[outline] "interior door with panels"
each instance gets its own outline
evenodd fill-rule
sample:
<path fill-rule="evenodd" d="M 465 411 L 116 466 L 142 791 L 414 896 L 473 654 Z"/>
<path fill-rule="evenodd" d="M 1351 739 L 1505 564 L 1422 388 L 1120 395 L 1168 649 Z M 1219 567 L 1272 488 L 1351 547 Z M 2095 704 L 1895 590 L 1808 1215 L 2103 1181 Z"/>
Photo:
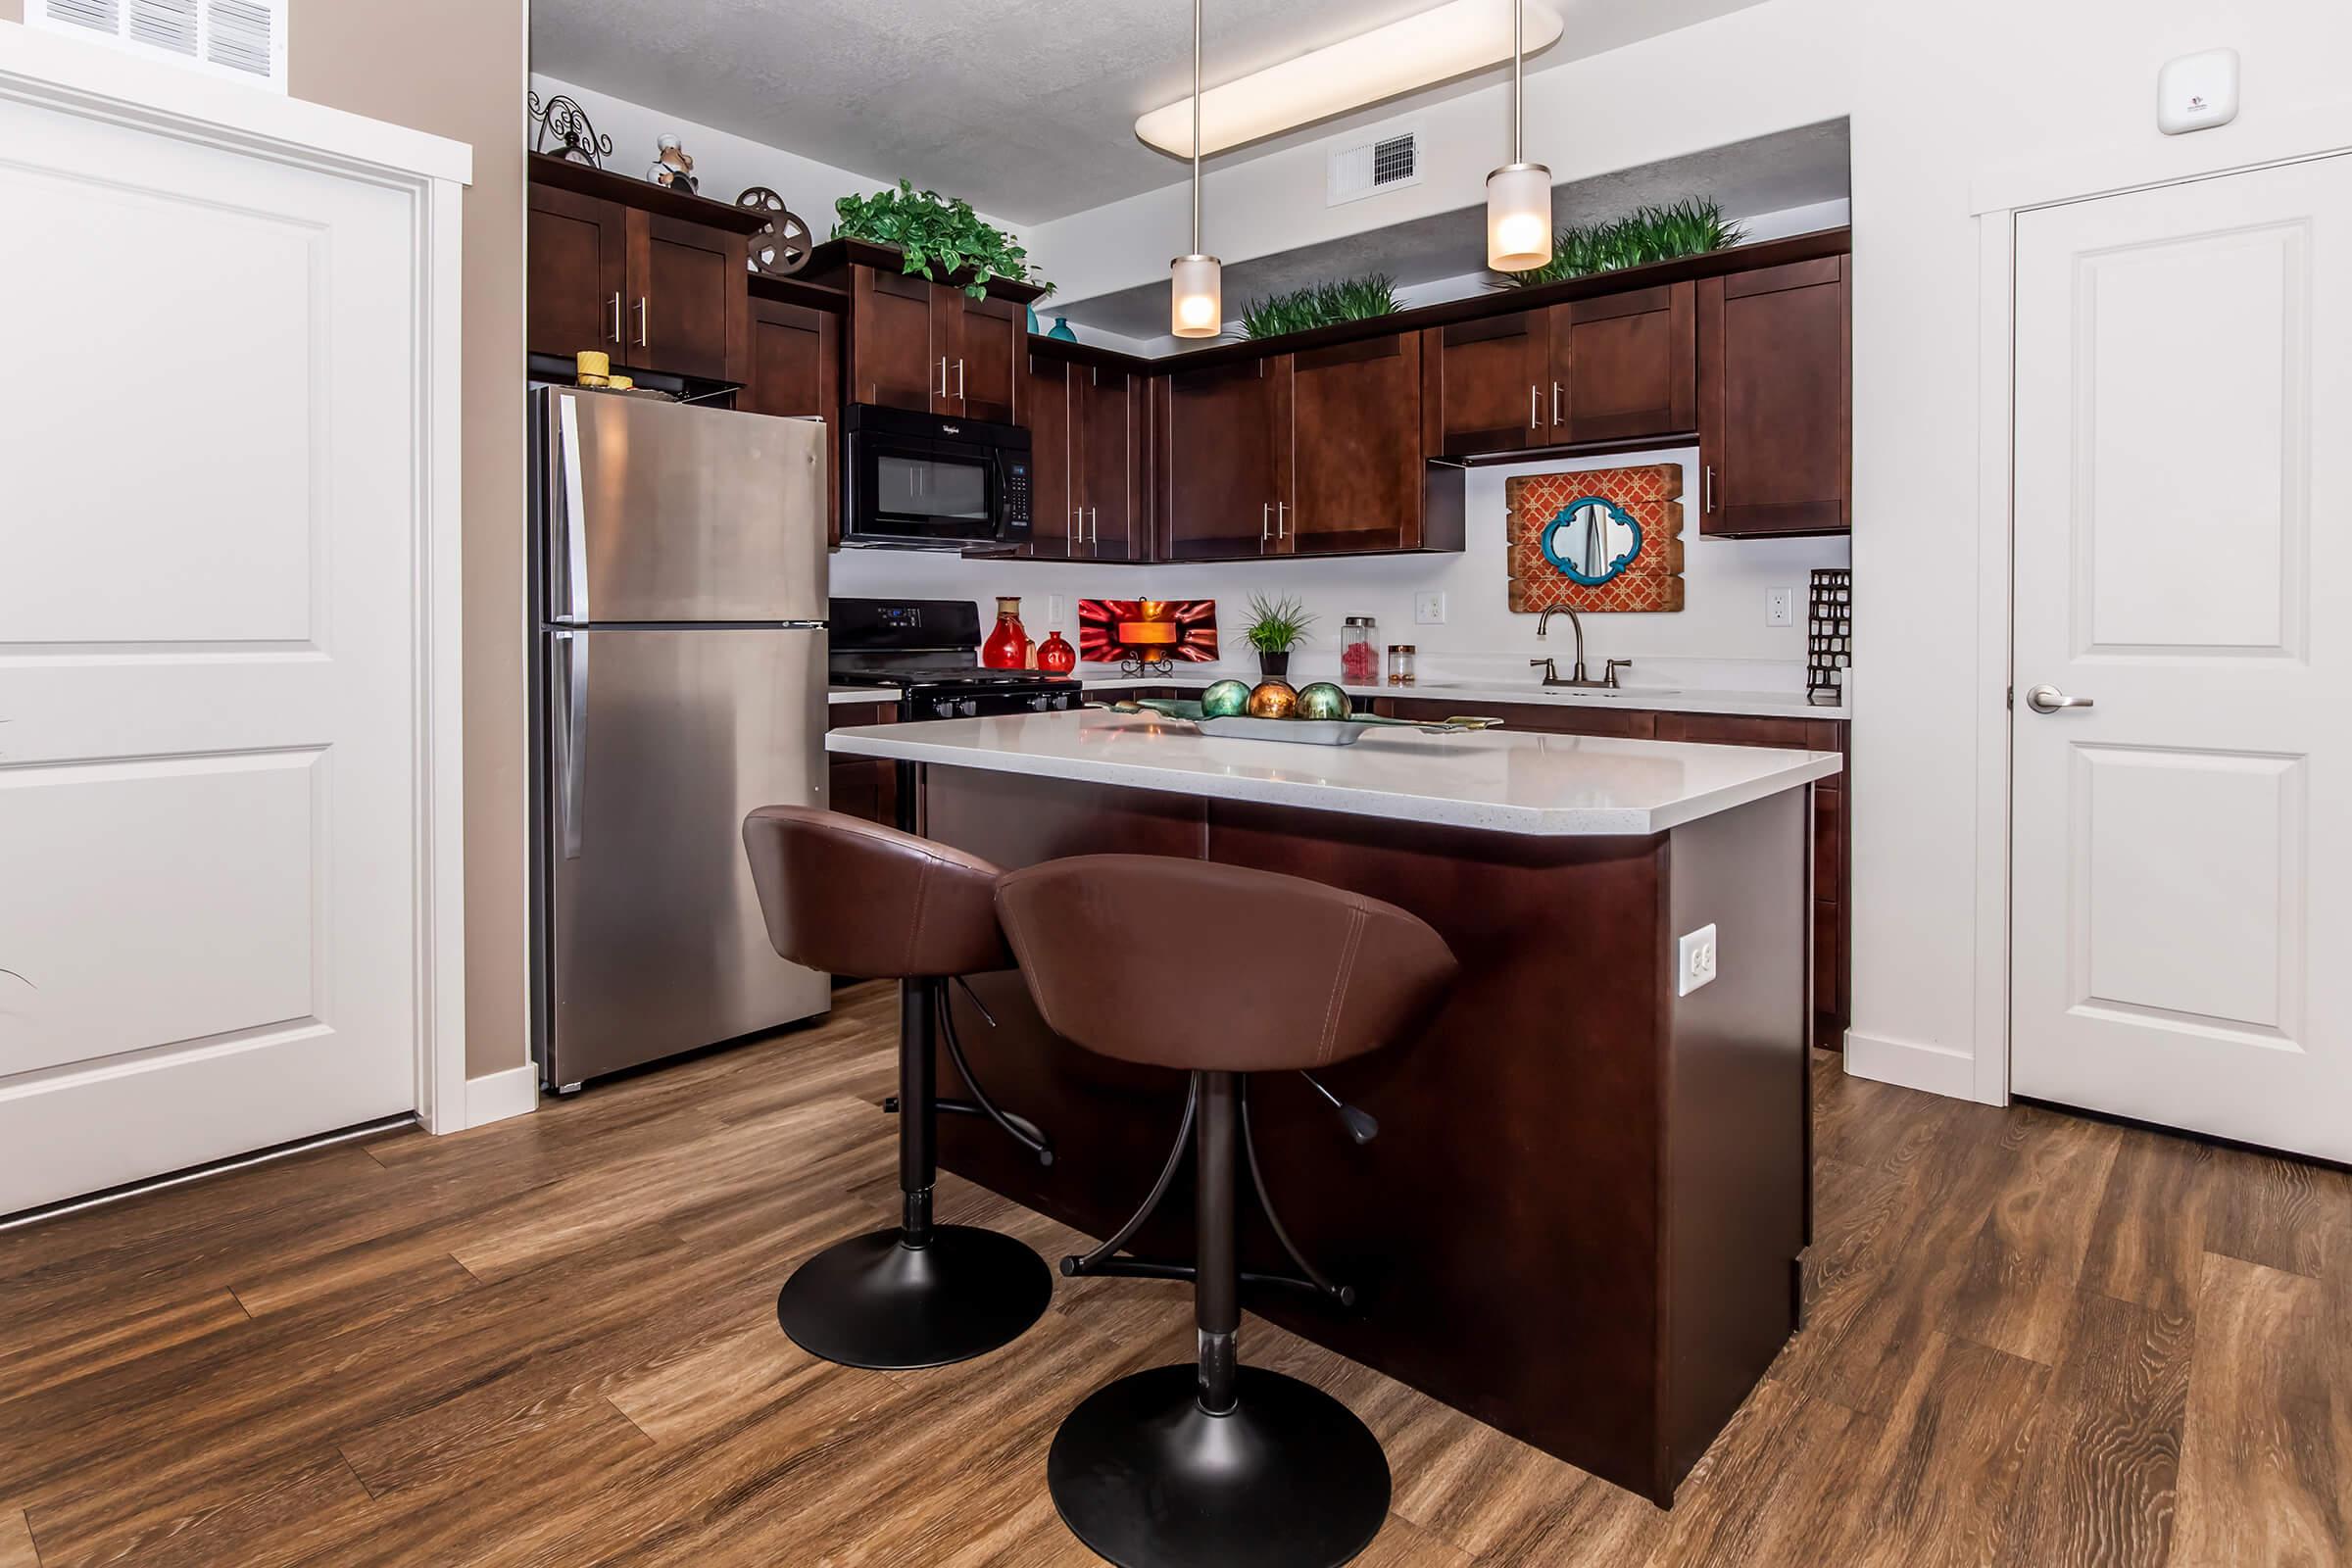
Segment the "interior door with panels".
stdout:
<path fill-rule="evenodd" d="M 2020 214 L 2016 225 L 2012 1079 L 2016 1093 L 2341 1161 L 2352 1158 L 2352 967 L 2339 960 L 2352 927 L 2352 626 L 2328 600 L 2352 566 L 2352 163 L 2340 156 Z"/>
<path fill-rule="evenodd" d="M 0 976 L 0 1214 L 412 1109 L 418 1104 L 417 807 L 413 743 L 419 689 L 413 600 L 418 495 L 418 227 L 415 191 L 23 102 L 0 102 L 0 207 L 40 220 L 0 225 L 0 294 L 26 303 L 9 326 L 19 389 L 0 421 L 0 962 L 26 983 Z M 202 385 L 121 373 L 159 345 L 213 340 L 233 321 L 236 349 L 210 362 Z M 140 231 L 172 235 L 168 270 L 122 240 Z"/>
<path fill-rule="evenodd" d="M 581 351 L 603 351 L 626 360 L 622 342 L 626 310 L 626 210 L 613 203 L 535 183 L 529 193 L 526 346 L 528 351 L 568 358 Z"/>

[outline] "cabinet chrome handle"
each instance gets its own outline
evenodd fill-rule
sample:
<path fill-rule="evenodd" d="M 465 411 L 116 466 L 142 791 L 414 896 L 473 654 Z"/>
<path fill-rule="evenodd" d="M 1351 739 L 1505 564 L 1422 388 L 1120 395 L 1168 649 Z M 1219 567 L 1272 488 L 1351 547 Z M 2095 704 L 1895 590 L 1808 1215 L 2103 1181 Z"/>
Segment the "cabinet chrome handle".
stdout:
<path fill-rule="evenodd" d="M 936 396 L 943 400 L 948 396 L 948 359 L 943 355 L 938 362 L 939 373 L 939 382 L 936 391 Z"/>
<path fill-rule="evenodd" d="M 1277 502 L 1275 510 L 1276 539 L 1288 538 L 1287 525 L 1287 504 Z"/>
<path fill-rule="evenodd" d="M 2027 695 L 2028 706 L 2036 713 L 2049 714 L 2068 709 L 2087 709 L 2095 706 L 2095 699 L 2083 697 L 2070 697 L 2054 687 L 2044 684 L 2033 688 Z"/>
<path fill-rule="evenodd" d="M 1715 469 L 1712 464 L 1704 466 L 1703 514 L 1712 514 L 1715 510 Z"/>
<path fill-rule="evenodd" d="M 650 297 L 641 296 L 638 302 L 638 308 L 640 327 L 637 339 L 637 347 L 650 347 Z"/>
<path fill-rule="evenodd" d="M 1089 538 L 1091 543 L 1099 547 L 1100 541 L 1099 518 L 1099 508 L 1088 508 L 1089 527 Z"/>
<path fill-rule="evenodd" d="M 965 389 L 965 362 L 959 359 L 956 361 L 956 396 L 959 401 L 964 401 L 967 397 Z"/>
<path fill-rule="evenodd" d="M 1544 422 L 1542 416 L 1542 403 L 1543 393 L 1540 385 L 1531 384 L 1531 415 L 1529 425 L 1531 429 L 1541 428 Z"/>
<path fill-rule="evenodd" d="M 1272 503 L 1266 503 L 1261 508 L 1261 546 L 1271 540 L 1271 524 Z"/>
<path fill-rule="evenodd" d="M 623 343 L 623 298 L 621 292 L 615 291 L 611 298 L 612 321 L 611 341 L 617 345 Z"/>
<path fill-rule="evenodd" d="M 1551 422 L 1555 427 L 1561 422 L 1559 407 L 1561 384 L 1555 380 L 1551 385 Z"/>

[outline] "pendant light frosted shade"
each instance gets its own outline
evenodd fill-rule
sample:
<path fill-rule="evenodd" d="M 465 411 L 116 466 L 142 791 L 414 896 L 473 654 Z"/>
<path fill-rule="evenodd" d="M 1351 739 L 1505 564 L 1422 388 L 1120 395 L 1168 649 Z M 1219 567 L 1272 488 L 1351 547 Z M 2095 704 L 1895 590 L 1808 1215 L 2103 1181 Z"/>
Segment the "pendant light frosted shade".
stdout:
<path fill-rule="evenodd" d="M 1552 260 L 1551 172 L 1542 164 L 1515 163 L 1491 172 L 1487 181 L 1487 236 L 1488 266 L 1495 270 L 1518 271 L 1541 267 Z"/>
<path fill-rule="evenodd" d="M 1221 302 L 1221 264 L 1216 257 L 1196 254 L 1173 259 L 1171 266 L 1171 333 L 1179 338 L 1214 337 L 1221 331 L 1223 317 Z"/>

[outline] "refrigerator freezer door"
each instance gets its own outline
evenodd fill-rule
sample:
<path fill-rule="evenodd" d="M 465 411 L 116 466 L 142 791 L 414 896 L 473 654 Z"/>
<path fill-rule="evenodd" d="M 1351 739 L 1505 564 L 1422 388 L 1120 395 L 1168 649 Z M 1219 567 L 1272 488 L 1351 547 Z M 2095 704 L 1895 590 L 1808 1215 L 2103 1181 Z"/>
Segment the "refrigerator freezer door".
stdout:
<path fill-rule="evenodd" d="M 830 977 L 785 963 L 769 948 L 741 839 L 743 816 L 761 804 L 827 804 L 824 753 L 826 656 L 822 630 L 743 628 L 604 629 L 547 632 L 549 766 L 548 945 L 553 963 L 546 1081 L 564 1085 L 823 1012 L 830 1006 Z"/>
<path fill-rule="evenodd" d="M 540 429 L 548 620 L 564 623 L 822 621 L 826 613 L 826 439 L 822 421 L 743 414 L 573 389 L 544 388 L 535 393 Z"/>

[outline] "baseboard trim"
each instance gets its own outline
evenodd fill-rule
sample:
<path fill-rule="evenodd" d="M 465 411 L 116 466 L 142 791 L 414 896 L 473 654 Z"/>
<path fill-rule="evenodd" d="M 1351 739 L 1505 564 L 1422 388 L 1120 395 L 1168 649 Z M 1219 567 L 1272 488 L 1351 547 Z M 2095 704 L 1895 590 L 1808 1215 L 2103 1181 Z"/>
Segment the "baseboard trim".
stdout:
<path fill-rule="evenodd" d="M 1976 1064 L 1973 1054 L 1866 1034 L 1850 1029 L 1845 1036 L 1844 1069 L 1848 1074 L 1954 1099 L 1977 1100 Z"/>
<path fill-rule="evenodd" d="M 538 1101 L 538 1072 L 535 1063 L 525 1063 L 514 1068 L 466 1079 L 464 1127 L 476 1127 L 534 1111 Z"/>

